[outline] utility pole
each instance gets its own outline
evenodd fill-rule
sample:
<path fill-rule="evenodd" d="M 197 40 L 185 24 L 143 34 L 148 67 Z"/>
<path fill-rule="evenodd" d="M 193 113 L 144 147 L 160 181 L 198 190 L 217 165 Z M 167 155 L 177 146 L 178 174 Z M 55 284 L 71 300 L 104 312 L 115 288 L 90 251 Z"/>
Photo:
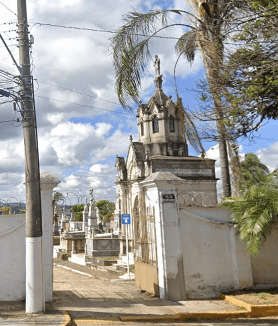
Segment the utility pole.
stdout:
<path fill-rule="evenodd" d="M 25 176 L 26 198 L 26 313 L 39 313 L 45 311 L 45 304 L 43 280 L 42 234 L 41 194 L 40 189 L 40 177 L 38 147 L 37 130 L 34 100 L 33 83 L 31 74 L 29 50 L 30 44 L 28 34 L 28 28 L 26 0 L 17 0 L 18 22 L 19 58 L 19 65 L 21 69 L 20 101 L 21 103 L 23 130 L 25 153 Z"/>

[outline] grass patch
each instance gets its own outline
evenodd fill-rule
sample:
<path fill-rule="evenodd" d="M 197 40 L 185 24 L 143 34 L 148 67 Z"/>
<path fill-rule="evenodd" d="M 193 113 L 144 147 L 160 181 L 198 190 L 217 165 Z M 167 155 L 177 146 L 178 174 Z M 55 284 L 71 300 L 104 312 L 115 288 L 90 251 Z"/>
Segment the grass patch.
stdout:
<path fill-rule="evenodd" d="M 107 261 L 118 261 L 116 260 L 120 258 L 117 257 L 96 257 L 99 259 Z"/>

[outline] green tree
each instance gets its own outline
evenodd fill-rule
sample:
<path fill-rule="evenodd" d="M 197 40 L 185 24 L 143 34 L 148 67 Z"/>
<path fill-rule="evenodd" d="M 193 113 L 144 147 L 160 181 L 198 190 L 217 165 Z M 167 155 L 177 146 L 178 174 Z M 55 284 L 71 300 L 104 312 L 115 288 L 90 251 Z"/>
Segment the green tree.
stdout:
<path fill-rule="evenodd" d="M 84 209 L 84 204 L 76 204 L 71 207 L 70 211 L 73 212 L 73 217 L 75 221 L 81 221 L 83 220 L 83 216 L 82 213 Z"/>
<path fill-rule="evenodd" d="M 107 222 L 110 222 L 113 216 L 113 213 L 115 209 L 115 204 L 106 200 L 101 200 L 97 202 L 96 202 L 95 206 L 99 208 L 99 210 L 101 219 L 102 219 Z"/>
<path fill-rule="evenodd" d="M 130 103 L 139 103 L 139 89 L 141 85 L 141 75 L 145 74 L 147 65 L 151 58 L 149 47 L 149 41 L 163 29 L 175 26 L 183 26 L 190 29 L 181 36 L 176 45 L 176 49 L 180 56 L 184 55 L 190 63 L 194 60 L 196 48 L 201 51 L 207 79 L 213 99 L 214 111 L 217 129 L 217 136 L 219 144 L 221 171 L 221 176 L 223 187 L 223 197 L 231 196 L 231 188 L 228 159 L 227 146 L 226 141 L 228 137 L 224 122 L 223 111 L 223 104 L 221 99 L 223 92 L 220 81 L 223 64 L 224 48 L 223 41 L 230 25 L 233 20 L 233 16 L 236 12 L 236 8 L 243 8 L 244 1 L 218 0 L 212 0 L 207 3 L 205 1 L 191 0 L 184 3 L 190 4 L 192 8 L 192 12 L 179 9 L 157 10 L 144 14 L 134 12 L 127 14 L 124 18 L 125 23 L 118 31 L 115 37 L 112 38 L 112 43 L 114 64 L 116 72 L 116 79 L 115 86 L 119 100 L 123 107 L 129 107 Z M 168 14 L 175 14 L 184 19 L 184 23 L 168 23 Z M 194 134 L 192 139 L 198 139 L 198 135 Z"/>
<path fill-rule="evenodd" d="M 251 153 L 246 153 L 245 156 L 244 160 L 240 163 L 240 168 L 242 180 L 241 178 L 239 186 L 241 192 L 244 192 L 254 184 L 257 184 L 264 180 L 264 177 L 268 175 L 269 171 L 268 167 L 264 164 L 260 162 L 259 158 L 255 154 Z"/>
<path fill-rule="evenodd" d="M 237 126 L 235 130 L 238 136 L 244 135 L 258 129 L 265 120 L 278 118 L 278 13 L 277 0 L 247 0 L 250 10 L 248 15 L 241 19 L 241 23 L 242 27 L 240 33 L 237 33 L 233 40 L 238 41 L 238 49 L 231 54 L 226 65 L 225 75 L 223 80 L 226 84 L 232 101 L 237 104 L 229 113 L 229 118 Z"/>
<path fill-rule="evenodd" d="M 55 192 L 53 196 L 53 206 L 55 206 L 55 204 L 62 200 L 62 202 L 65 198 L 63 194 L 59 192 Z"/>
<path fill-rule="evenodd" d="M 7 206 L 3 206 L 0 208 L 0 212 L 1 211 L 3 215 L 5 215 L 9 214 L 9 213 L 11 209 L 11 207 Z"/>
<path fill-rule="evenodd" d="M 226 198 L 220 205 L 228 208 L 232 213 L 232 217 L 242 240 L 246 241 L 246 249 L 252 256 L 256 256 L 259 252 L 260 247 L 271 229 L 272 224 L 277 222 L 278 212 L 278 169 L 269 174 L 266 166 L 262 164 L 254 154 L 246 154 L 245 159 L 242 165 L 242 173 L 244 180 L 241 186 L 242 194 L 239 196 L 231 198 Z"/>
<path fill-rule="evenodd" d="M 22 207 L 19 212 L 19 214 L 25 214 L 26 212 L 26 207 Z"/>
<path fill-rule="evenodd" d="M 59 192 L 55 192 L 53 196 L 52 204 L 53 212 L 53 217 L 54 215 L 55 207 L 58 202 L 60 201 L 64 201 L 65 199 L 65 198 L 63 194 Z"/>

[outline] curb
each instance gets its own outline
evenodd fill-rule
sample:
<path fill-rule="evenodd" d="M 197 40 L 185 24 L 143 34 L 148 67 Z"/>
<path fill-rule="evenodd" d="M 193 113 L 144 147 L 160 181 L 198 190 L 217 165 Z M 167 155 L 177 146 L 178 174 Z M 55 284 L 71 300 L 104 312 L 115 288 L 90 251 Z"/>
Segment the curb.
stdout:
<path fill-rule="evenodd" d="M 70 324 L 71 320 L 71 318 L 67 311 L 63 310 L 60 310 L 63 314 L 65 318 L 65 320 L 63 324 L 60 325 L 62 326 L 68 326 Z"/>
<path fill-rule="evenodd" d="M 164 315 L 155 316 L 153 315 L 149 316 L 131 316 L 133 315 L 127 316 L 119 316 L 119 319 L 123 322 L 172 322 L 181 321 L 181 319 L 179 315 L 178 314 L 174 315 L 171 315 L 168 314 Z"/>
<path fill-rule="evenodd" d="M 79 325 L 80 324 L 86 324 L 95 325 L 93 324 L 100 325 L 104 325 L 109 323 L 111 326 L 111 322 L 113 322 L 113 325 L 120 324 L 122 324 L 122 321 L 117 317 L 109 317 L 105 318 L 97 318 L 93 319 L 87 318 L 77 318 L 73 320 Z"/>
<path fill-rule="evenodd" d="M 247 313 L 252 317 L 262 317 L 273 316 L 278 315 L 278 305 L 252 305 L 233 297 L 234 296 L 224 295 L 220 295 L 220 298 L 240 307 L 244 307 L 247 311 L 246 313 Z"/>
<path fill-rule="evenodd" d="M 73 269 L 69 267 L 55 263 L 52 265 L 59 267 L 70 271 L 76 273 L 81 274 L 81 275 L 93 278 L 98 278 L 90 274 L 83 272 L 82 272 L 78 270 Z"/>
<path fill-rule="evenodd" d="M 194 313 L 178 313 L 179 317 L 180 315 L 180 320 L 184 321 L 187 320 L 223 320 L 228 319 L 243 318 L 250 317 L 249 313 L 247 312 L 234 312 L 230 311 L 224 312 L 214 311 L 210 311 L 212 312 Z"/>

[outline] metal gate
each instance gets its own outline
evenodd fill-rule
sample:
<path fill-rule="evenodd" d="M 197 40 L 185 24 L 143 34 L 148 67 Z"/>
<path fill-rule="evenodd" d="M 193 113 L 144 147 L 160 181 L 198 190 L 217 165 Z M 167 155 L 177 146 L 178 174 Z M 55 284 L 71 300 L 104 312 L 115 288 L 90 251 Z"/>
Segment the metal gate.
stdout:
<path fill-rule="evenodd" d="M 139 206 L 139 200 L 138 195 L 135 199 L 133 209 L 134 236 L 135 259 L 142 262 L 153 265 L 157 266 L 156 234 L 155 225 L 155 215 L 154 209 L 146 209 L 144 203 Z"/>

